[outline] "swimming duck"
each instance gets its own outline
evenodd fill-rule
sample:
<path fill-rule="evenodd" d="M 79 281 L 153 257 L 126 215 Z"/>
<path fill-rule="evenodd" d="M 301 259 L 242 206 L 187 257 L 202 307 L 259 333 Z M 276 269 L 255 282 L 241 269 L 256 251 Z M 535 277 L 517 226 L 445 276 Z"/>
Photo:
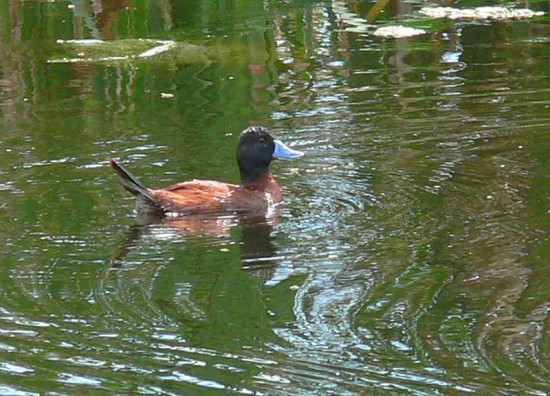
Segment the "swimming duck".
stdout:
<path fill-rule="evenodd" d="M 272 133 L 266 128 L 258 126 L 246 128 L 239 137 L 236 155 L 241 177 L 241 185 L 208 180 L 193 180 L 180 183 L 161 189 L 149 189 L 114 159 L 110 157 L 110 163 L 121 179 L 121 183 L 125 189 L 137 197 L 137 208 L 139 213 L 146 213 L 207 214 L 239 212 L 245 212 L 266 209 L 283 201 L 282 193 L 280 187 L 269 169 L 270 164 L 273 159 L 289 159 L 301 157 L 304 153 L 292 149 L 273 137 Z"/>

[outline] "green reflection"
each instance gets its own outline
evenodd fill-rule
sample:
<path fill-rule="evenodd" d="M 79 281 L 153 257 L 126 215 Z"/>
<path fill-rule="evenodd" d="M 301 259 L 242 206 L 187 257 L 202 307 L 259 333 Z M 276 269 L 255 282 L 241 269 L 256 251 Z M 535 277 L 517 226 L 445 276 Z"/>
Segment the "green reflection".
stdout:
<path fill-rule="evenodd" d="M 262 391 L 267 394 L 457 394 L 465 392 L 524 394 L 547 393 L 548 230 L 548 81 L 547 16 L 521 21 L 484 22 L 425 20 L 415 13 L 422 4 L 397 2 L 231 1 L 195 1 L 4 2 L 0 4 L 1 53 L 0 58 L 0 241 L 3 247 L 0 257 L 0 384 L 18 390 L 42 393 L 148 393 L 203 394 Z M 132 212 L 133 202 L 117 184 L 105 161 L 110 155 L 123 159 L 146 184 L 156 188 L 191 178 L 208 178 L 239 182 L 234 153 L 238 132 L 252 123 L 270 126 L 309 154 L 302 164 L 275 164 L 288 201 L 276 219 L 179 219 L 179 224 L 140 224 Z M 381 40 L 370 35 L 376 26 L 397 23 L 421 27 L 431 33 L 415 39 Z M 98 39 L 104 45 L 98 51 L 56 43 L 58 39 Z M 163 41 L 176 45 L 154 56 L 138 57 Z M 88 61 L 49 63 L 66 57 Z M 484 5 L 477 0 L 460 6 Z M 544 10 L 544 1 L 530 4 Z"/>

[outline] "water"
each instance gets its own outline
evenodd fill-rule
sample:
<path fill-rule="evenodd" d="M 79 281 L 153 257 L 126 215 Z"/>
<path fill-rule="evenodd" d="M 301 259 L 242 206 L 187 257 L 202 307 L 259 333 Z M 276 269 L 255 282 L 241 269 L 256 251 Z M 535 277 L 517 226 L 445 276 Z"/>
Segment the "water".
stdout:
<path fill-rule="evenodd" d="M 5 2 L 1 4 L 0 134 L 0 394 L 268 394 L 272 395 L 447 394 L 546 394 L 549 390 L 549 238 L 550 105 L 548 17 L 505 22 L 428 20 L 417 15 L 422 3 L 390 3 L 379 14 L 373 2 L 211 2 L 197 0 L 193 2 Z M 273 164 L 287 201 L 279 211 L 257 215 L 170 219 L 157 224 L 135 218 L 132 198 L 118 185 L 106 159 L 115 155 L 152 188 L 196 177 L 239 181 L 233 154 L 238 134 L 248 124 L 270 126 L 284 142 L 309 154 L 302 160 Z M 107 58 L 135 48 L 136 55 L 145 51 L 132 38 L 176 41 L 183 47 L 157 56 L 116 60 Z M 397 23 L 429 30 L 429 34 L 411 39 L 377 39 L 371 34 L 375 27 Z M 56 39 L 109 39 L 114 46 L 100 51 L 56 43 Z M 531 8 L 548 12 L 548 1 L 531 3 Z M 487 5 L 470 1 L 461 7 Z"/>

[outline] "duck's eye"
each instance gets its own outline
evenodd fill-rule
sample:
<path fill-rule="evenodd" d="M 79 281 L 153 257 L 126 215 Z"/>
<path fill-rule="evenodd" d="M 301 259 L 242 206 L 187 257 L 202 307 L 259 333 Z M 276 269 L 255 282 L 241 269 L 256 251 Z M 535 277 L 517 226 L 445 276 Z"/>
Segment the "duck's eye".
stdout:
<path fill-rule="evenodd" d="M 264 142 L 265 144 L 266 139 L 262 137 L 260 137 L 259 140 L 259 142 L 263 144 Z"/>

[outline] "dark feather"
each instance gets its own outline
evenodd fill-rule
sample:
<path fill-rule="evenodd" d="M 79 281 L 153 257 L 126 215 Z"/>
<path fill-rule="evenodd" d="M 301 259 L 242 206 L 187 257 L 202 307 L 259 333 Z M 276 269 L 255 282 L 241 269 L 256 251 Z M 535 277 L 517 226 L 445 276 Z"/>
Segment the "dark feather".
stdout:
<path fill-rule="evenodd" d="M 148 188 L 127 170 L 123 166 L 118 163 L 112 158 L 110 158 L 109 161 L 112 167 L 121 178 L 120 182 L 125 189 L 134 195 L 140 196 L 144 198 L 152 204 L 157 205 L 155 197 L 150 193 Z"/>

